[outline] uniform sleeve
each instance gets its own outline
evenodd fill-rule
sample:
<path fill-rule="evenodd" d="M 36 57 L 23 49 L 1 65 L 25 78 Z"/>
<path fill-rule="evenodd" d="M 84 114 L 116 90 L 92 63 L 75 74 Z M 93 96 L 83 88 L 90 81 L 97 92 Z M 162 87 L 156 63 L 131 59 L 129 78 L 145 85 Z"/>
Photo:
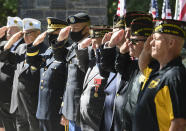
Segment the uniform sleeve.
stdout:
<path fill-rule="evenodd" d="M 114 48 L 103 48 L 103 46 L 102 46 L 98 49 L 100 56 L 99 54 L 99 58 L 98 58 L 100 61 L 100 66 L 104 71 L 111 72 L 116 72 L 115 67 L 116 54 L 116 50 L 115 46 Z"/>
<path fill-rule="evenodd" d="M 171 113 L 171 108 L 170 106 L 169 108 L 170 104 L 167 104 L 166 107 L 169 112 L 170 116 L 170 118 L 171 120 L 175 118 L 186 118 L 186 82 L 185 77 L 186 79 L 186 73 L 185 69 L 182 69 L 182 70 L 178 72 L 179 71 L 174 71 L 177 73 L 172 72 L 173 76 L 173 78 L 170 78 L 168 81 L 168 88 L 170 93 L 170 99 L 172 106 L 172 111 Z M 167 99 L 169 98 L 168 96 L 169 94 L 165 94 L 165 99 Z M 172 116 L 171 114 L 172 112 Z"/>
<path fill-rule="evenodd" d="M 31 69 L 36 70 L 41 64 L 42 60 L 40 54 L 39 56 L 40 48 L 41 44 L 37 46 L 33 46 L 31 45 L 27 46 L 26 60 L 27 62 L 31 67 Z"/>
<path fill-rule="evenodd" d="M 0 61 L 3 62 L 11 64 L 16 64 L 18 60 L 19 56 L 15 51 L 10 51 L 10 49 L 9 49 L 5 51 L 4 50 L 4 46 L 1 46 L 0 49 Z"/>
<path fill-rule="evenodd" d="M 54 53 L 54 58 L 59 61 L 66 61 L 66 58 L 68 51 L 66 47 L 66 45 L 69 45 L 67 43 L 69 42 L 67 41 L 63 40 L 65 41 L 52 43 L 52 49 Z"/>
<path fill-rule="evenodd" d="M 89 65 L 89 51 L 92 51 L 88 49 L 90 48 L 85 48 L 87 49 L 76 49 L 76 54 L 79 62 L 78 63 L 79 68 L 80 68 L 85 74 L 87 70 Z"/>
<path fill-rule="evenodd" d="M 115 67 L 116 71 L 123 75 L 123 74 L 127 75 L 125 74 L 129 71 L 130 65 L 132 61 L 129 55 L 129 53 L 123 54 L 122 54 L 118 51 L 117 50 L 117 55 L 115 63 Z"/>

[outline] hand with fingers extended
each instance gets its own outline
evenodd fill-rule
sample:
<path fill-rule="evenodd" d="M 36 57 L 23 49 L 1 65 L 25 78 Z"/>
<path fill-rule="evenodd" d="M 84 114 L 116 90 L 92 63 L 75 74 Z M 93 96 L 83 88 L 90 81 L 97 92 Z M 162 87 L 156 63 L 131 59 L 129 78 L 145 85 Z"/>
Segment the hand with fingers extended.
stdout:
<path fill-rule="evenodd" d="M 114 32 L 111 37 L 109 44 L 109 47 L 114 47 L 121 42 L 124 36 L 124 31 L 122 28 L 121 30 Z"/>
<path fill-rule="evenodd" d="M 33 46 L 36 46 L 43 42 L 46 36 L 47 32 L 46 31 L 44 32 L 37 37 L 33 43 Z"/>
<path fill-rule="evenodd" d="M 69 120 L 67 120 L 63 115 L 61 118 L 60 124 L 64 126 L 69 125 Z"/>
<path fill-rule="evenodd" d="M 90 44 L 91 46 L 91 38 L 87 38 L 85 39 L 78 44 L 80 48 L 85 49 L 83 48 L 87 48 Z"/>
<path fill-rule="evenodd" d="M 8 27 L 4 26 L 0 28 L 0 38 L 3 38 L 5 36 L 7 29 L 7 28 Z"/>
<path fill-rule="evenodd" d="M 72 27 L 68 26 L 62 29 L 61 30 L 58 36 L 57 41 L 59 42 L 64 40 L 68 38 L 70 30 L 72 29 L 70 28 Z"/>
<path fill-rule="evenodd" d="M 11 37 L 4 47 L 4 50 L 10 49 L 14 43 L 18 41 L 22 36 L 23 38 L 23 32 L 21 31 L 19 32 L 18 32 Z"/>
<path fill-rule="evenodd" d="M 143 48 L 144 52 L 145 52 L 149 55 L 151 55 L 151 47 L 150 43 L 153 39 L 153 37 L 151 36 L 149 36 L 146 41 Z"/>
<path fill-rule="evenodd" d="M 120 53 L 123 54 L 127 54 L 125 53 L 129 52 L 129 44 L 130 42 L 128 38 L 120 47 Z"/>
<path fill-rule="evenodd" d="M 102 40 L 102 44 L 104 44 L 109 41 L 110 41 L 111 37 L 113 33 L 111 32 L 107 33 L 106 33 L 103 38 Z"/>

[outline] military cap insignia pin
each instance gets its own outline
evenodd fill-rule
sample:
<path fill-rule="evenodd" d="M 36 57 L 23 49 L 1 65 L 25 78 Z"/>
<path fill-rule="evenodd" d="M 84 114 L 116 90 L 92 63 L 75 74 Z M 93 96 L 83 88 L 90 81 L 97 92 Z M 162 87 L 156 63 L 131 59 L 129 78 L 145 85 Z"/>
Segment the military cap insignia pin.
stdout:
<path fill-rule="evenodd" d="M 33 23 L 31 22 L 28 24 L 31 26 L 33 26 Z"/>
<path fill-rule="evenodd" d="M 16 20 L 14 20 L 14 23 L 17 24 L 19 22 Z"/>
<path fill-rule="evenodd" d="M 74 17 L 70 17 L 69 19 L 71 23 L 75 23 L 75 18 Z"/>

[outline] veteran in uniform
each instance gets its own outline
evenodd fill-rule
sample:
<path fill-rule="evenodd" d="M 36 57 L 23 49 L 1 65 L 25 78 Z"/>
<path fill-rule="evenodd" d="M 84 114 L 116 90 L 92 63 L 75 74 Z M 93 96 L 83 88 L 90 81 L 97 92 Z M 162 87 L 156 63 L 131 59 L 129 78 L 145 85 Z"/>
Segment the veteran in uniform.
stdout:
<path fill-rule="evenodd" d="M 155 25 L 154 32 L 152 36 L 151 40 L 148 44 L 149 44 L 149 48 L 144 48 L 145 50 L 140 57 L 140 68 L 143 72 L 146 77 L 146 82 L 142 87 L 139 95 L 136 109 L 135 114 L 135 119 L 133 127 L 133 131 L 158 131 L 156 130 L 165 131 L 169 131 L 167 130 L 176 131 L 184 131 L 186 127 L 186 100 L 185 96 L 186 92 L 186 80 L 185 82 L 186 74 L 186 70 L 183 64 L 182 65 L 182 60 L 180 55 L 182 47 L 183 47 L 186 36 L 185 32 L 186 30 L 186 22 L 173 20 L 164 19 L 166 20 L 159 20 L 155 21 Z M 160 66 L 158 69 L 149 69 L 149 66 L 144 65 L 150 63 L 151 57 L 155 59 L 159 62 Z M 143 62 L 144 59 L 147 62 Z"/>
<path fill-rule="evenodd" d="M 58 41 L 59 42 L 61 42 L 65 44 L 69 44 L 71 45 L 69 49 L 69 51 L 67 55 L 66 60 L 68 63 L 68 73 L 66 87 L 62 107 L 62 112 L 63 116 L 61 122 L 64 126 L 65 121 L 69 119 L 69 129 L 73 131 L 79 131 L 80 129 L 79 125 L 80 103 L 80 98 L 83 88 L 83 82 L 85 75 L 86 70 L 81 70 L 79 67 L 78 58 L 77 60 L 76 52 L 78 44 L 79 43 L 83 40 L 88 37 L 89 33 L 90 18 L 89 17 L 86 13 L 79 13 L 72 16 L 69 16 L 67 20 L 68 24 L 70 24 L 69 32 L 65 33 L 68 37 L 68 39 L 64 37 L 65 36 L 59 34 Z"/>
<path fill-rule="evenodd" d="M 14 70 L 16 69 L 16 65 L 5 62 L 0 62 L 0 101 L 0 118 L 1 116 L 2 127 L 4 127 L 6 131 L 12 131 L 16 130 L 15 125 L 15 120 L 14 115 L 13 115 L 9 113 L 10 107 L 11 94 L 12 90 L 12 86 L 14 74 Z M 0 31 L 0 36 L 1 40 L 0 47 L 2 49 L 10 38 L 16 33 L 22 30 L 23 24 L 22 25 L 22 20 L 18 17 L 9 17 L 11 16 L 7 17 L 7 25 L 1 28 Z M 20 44 L 24 42 L 23 38 L 22 38 L 15 43 L 14 43 L 12 47 L 11 46 L 11 51 L 15 51 Z"/>
<path fill-rule="evenodd" d="M 106 94 L 104 105 L 104 112 L 102 116 L 102 121 L 100 126 L 100 130 L 106 130 L 104 131 L 111 130 L 111 128 L 113 120 L 113 112 L 114 102 L 116 91 L 117 81 L 119 77 L 116 72 L 114 66 L 116 58 L 116 51 L 119 47 L 120 44 L 123 44 L 124 37 L 124 33 L 119 37 L 123 39 L 119 42 L 118 47 L 116 47 L 110 48 L 106 47 L 106 43 L 103 42 L 103 44 L 105 44 L 103 48 L 105 49 L 100 48 L 98 51 L 99 51 L 101 55 L 100 60 L 101 58 L 100 67 L 101 69 L 109 72 L 109 75 L 106 86 L 104 91 Z M 125 25 L 124 24 L 124 18 L 116 15 L 115 17 L 114 15 L 113 22 L 113 35 L 115 35 L 114 33 L 121 32 L 125 31 L 124 30 Z M 103 40 L 103 41 L 109 37 L 109 33 L 107 34 L 106 34 Z M 111 69 L 108 68 L 111 67 Z"/>
<path fill-rule="evenodd" d="M 107 102 L 105 105 L 105 112 L 106 114 L 101 129 L 110 130 L 122 131 L 126 128 L 126 124 L 125 120 L 131 121 L 130 119 L 124 116 L 124 109 L 126 104 L 128 100 L 128 92 L 130 92 L 130 90 L 128 91 L 129 82 L 133 80 L 132 75 L 135 79 L 135 74 L 137 74 L 139 70 L 137 64 L 136 60 L 134 61 L 130 58 L 129 51 L 129 47 L 128 45 L 130 41 L 131 27 L 131 23 L 134 19 L 146 17 L 150 17 L 151 22 L 152 24 L 152 17 L 148 14 L 138 11 L 134 11 L 136 12 L 127 12 L 124 18 L 125 26 L 125 33 L 123 34 L 121 29 L 112 35 L 109 41 L 105 43 L 104 48 L 105 49 L 100 49 L 101 55 L 101 63 L 103 69 L 112 72 L 117 73 L 117 76 L 114 77 L 112 73 L 111 72 L 109 78 L 113 78 L 114 79 L 109 79 L 110 83 L 107 89 L 105 90 L 109 93 L 106 97 Z M 138 52 L 138 55 L 134 55 L 133 57 L 138 57 L 140 50 L 143 46 L 144 40 L 145 42 L 144 30 L 142 29 L 142 36 L 140 36 L 141 34 L 136 34 L 140 37 L 142 37 L 141 41 L 139 41 L 140 45 L 140 46 L 135 47 Z M 124 40 L 120 39 L 121 40 L 118 39 L 122 37 L 124 36 Z M 125 41 L 121 44 L 119 44 L 123 41 Z M 151 30 L 152 32 L 152 28 L 151 26 Z M 134 49 L 133 52 L 135 52 Z M 119 21 L 118 24 L 120 23 Z M 109 60 L 108 58 L 109 55 Z M 114 93 L 112 92 L 115 91 Z"/>
<path fill-rule="evenodd" d="M 67 50 L 64 45 L 56 44 L 56 41 L 60 30 L 67 26 L 66 22 L 56 18 L 50 17 L 47 18 L 48 26 L 48 30 L 40 35 L 34 42 L 32 47 L 28 48 L 27 53 L 27 61 L 31 67 L 35 70 L 40 70 L 40 75 L 39 94 L 37 111 L 36 116 L 38 120 L 39 118 L 40 127 L 42 131 L 64 131 L 64 126 L 60 125 L 61 115 L 58 113 L 61 106 L 62 98 L 64 93 L 66 82 L 66 61 L 65 59 L 67 54 Z M 45 44 L 43 42 L 46 37 L 48 43 L 50 47 L 47 49 L 45 53 L 40 55 L 38 53 L 40 49 L 41 51 L 41 44 Z"/>
<path fill-rule="evenodd" d="M 37 93 L 38 95 L 39 75 L 39 71 L 34 71 L 26 62 L 26 56 L 25 58 L 26 51 L 28 46 L 32 45 L 32 43 L 37 37 L 40 33 L 41 27 L 41 22 L 35 19 L 29 18 L 24 18 L 23 21 L 23 32 L 19 32 L 17 33 L 13 36 L 11 38 L 8 42 L 4 47 L 4 51 L 1 52 L 1 56 L 0 59 L 9 61 L 11 63 L 17 64 L 17 65 L 14 76 L 13 87 L 12 95 L 11 100 L 10 113 L 16 113 L 16 122 L 17 130 L 20 131 L 39 131 L 39 123 L 35 116 L 36 112 L 38 98 Z M 10 49 L 14 43 L 22 37 L 23 35 L 25 43 L 20 45 L 14 52 L 11 52 Z"/>
<path fill-rule="evenodd" d="M 108 75 L 110 73 L 103 71 L 99 70 L 99 61 L 97 56 L 96 49 L 97 48 L 101 45 L 103 36 L 112 30 L 110 27 L 106 26 L 100 26 L 96 25 L 90 27 L 90 35 L 91 39 L 89 43 L 89 44 L 83 42 L 79 44 L 78 49 L 77 57 L 78 57 L 80 65 L 83 64 L 87 65 L 88 67 L 87 73 L 86 73 L 83 86 L 83 92 L 80 99 L 80 122 L 81 130 L 84 131 L 99 131 L 103 110 L 103 108 L 105 97 L 104 88 L 106 84 Z M 89 63 L 82 63 L 81 58 L 81 56 L 86 56 L 90 58 L 88 62 Z M 81 52 L 85 52 L 84 54 Z M 89 45 L 91 44 L 92 46 Z M 78 54 L 80 53 L 81 55 Z"/>

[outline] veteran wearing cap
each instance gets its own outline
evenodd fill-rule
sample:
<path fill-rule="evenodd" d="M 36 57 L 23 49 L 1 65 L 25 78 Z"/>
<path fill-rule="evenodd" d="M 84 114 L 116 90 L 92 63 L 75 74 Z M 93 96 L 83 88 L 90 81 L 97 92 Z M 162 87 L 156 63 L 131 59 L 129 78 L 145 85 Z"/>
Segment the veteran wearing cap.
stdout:
<path fill-rule="evenodd" d="M 64 131 L 64 126 L 60 125 L 61 115 L 58 113 L 61 106 L 61 104 L 63 96 L 66 83 L 66 61 L 65 59 L 68 51 L 63 44 L 58 43 L 57 45 L 56 42 L 60 30 L 67 26 L 67 22 L 61 20 L 53 17 L 49 17 L 47 18 L 48 26 L 47 30 L 43 33 L 34 41 L 33 46 L 27 49 L 27 60 L 28 64 L 32 67 L 32 70 L 40 70 L 39 96 L 36 116 L 39 121 L 40 125 L 40 129 L 43 131 Z M 47 45 L 51 46 L 46 50 L 44 54 L 40 55 L 37 52 L 41 50 L 41 45 L 44 44 L 44 39 L 46 38 Z"/>
<path fill-rule="evenodd" d="M 186 36 L 185 32 L 186 30 L 186 23 L 182 21 L 170 20 L 156 20 L 155 25 L 154 32 L 152 36 L 152 40 L 148 43 L 150 47 L 150 51 L 147 50 L 143 51 L 143 57 L 156 59 L 159 62 L 160 66 L 158 69 L 150 70 L 148 65 L 143 71 L 143 72 L 146 77 L 146 83 L 142 87 L 138 99 L 138 101 L 135 113 L 134 130 L 139 131 L 143 130 L 154 131 L 160 130 L 165 131 L 169 130 L 174 131 L 184 131 L 186 127 L 186 100 L 185 96 L 186 92 L 186 80 L 185 82 L 186 75 L 186 71 L 184 65 L 182 64 L 182 60 L 180 55 Z"/>
<path fill-rule="evenodd" d="M 67 121 L 65 120 L 69 120 L 69 129 L 77 131 L 80 130 L 80 127 L 76 125 L 79 123 L 79 114 L 80 96 L 82 92 L 83 86 L 83 82 L 85 75 L 86 70 L 81 70 L 79 67 L 78 61 L 76 55 L 76 51 L 78 47 L 78 43 L 79 43 L 83 40 L 88 37 L 89 33 L 90 20 L 89 16 L 85 13 L 79 13 L 68 17 L 67 21 L 70 26 L 65 34 L 60 32 L 59 36 L 57 40 L 62 43 L 71 45 L 67 56 L 66 59 L 68 63 L 68 74 L 67 79 L 66 88 L 64 96 L 64 100 L 62 104 L 62 112 L 63 116 L 61 122 L 64 126 Z M 84 60 L 86 61 L 87 60 L 87 56 L 85 56 Z"/>
<path fill-rule="evenodd" d="M 2 127 L 4 127 L 6 131 L 12 131 L 16 130 L 15 127 L 15 120 L 12 114 L 9 114 L 10 102 L 12 90 L 12 85 L 13 81 L 14 71 L 16 69 L 16 65 L 3 62 L 0 62 L 0 101 L 1 102 L 0 107 L 1 108 L 0 110 L 2 119 L 2 123 L 3 123 Z M 0 38 L 1 44 L 0 42 L 0 47 L 2 50 L 4 46 L 11 37 L 16 33 L 22 30 L 22 20 L 18 17 L 9 17 L 11 16 L 7 17 L 7 26 L 0 28 Z M 16 42 L 15 42 L 11 48 L 12 51 L 15 51 L 20 44 L 23 43 L 23 38 L 21 38 Z"/>
<path fill-rule="evenodd" d="M 114 101 L 116 92 L 116 86 L 117 76 L 116 78 L 117 73 L 114 71 L 107 68 L 112 67 L 114 67 L 116 55 L 116 48 L 119 48 L 122 43 L 123 45 L 124 39 L 124 27 L 125 29 L 124 19 L 123 17 L 115 16 L 113 17 L 113 36 L 117 33 L 122 34 L 120 35 L 119 35 L 121 42 L 120 40 L 116 47 L 110 48 L 106 47 L 107 46 L 111 46 L 109 45 L 111 41 L 106 42 L 105 46 L 104 44 L 105 48 L 106 49 L 99 48 L 99 51 L 101 55 L 101 69 L 107 71 L 109 71 L 109 75 L 106 86 L 104 91 L 106 94 L 104 105 L 104 112 L 102 116 L 102 120 L 100 126 L 100 130 L 110 130 L 111 126 L 112 126 L 113 118 Z M 104 41 L 111 36 L 109 36 L 112 32 L 110 32 L 105 35 L 102 42 L 105 43 Z M 108 45 L 106 44 L 108 43 Z"/>
<path fill-rule="evenodd" d="M 101 121 L 103 111 L 103 107 L 105 98 L 104 87 L 106 83 L 108 74 L 108 72 L 103 71 L 99 70 L 98 66 L 96 65 L 100 63 L 95 62 L 100 60 L 96 60 L 96 49 L 100 46 L 101 46 L 103 36 L 104 38 L 105 33 L 111 32 L 113 30 L 109 26 L 93 25 L 90 28 L 90 35 L 91 39 L 87 38 L 90 39 L 89 44 L 86 43 L 86 40 L 81 42 L 79 45 L 80 48 L 78 50 L 77 57 L 78 57 L 80 65 L 84 64 L 89 67 L 88 68 L 88 69 L 85 76 L 83 87 L 83 92 L 80 99 L 80 122 L 81 130 L 84 131 L 88 131 L 86 130 L 93 131 L 98 131 Z M 88 63 L 82 63 L 81 58 L 78 54 L 81 52 L 81 54 L 89 56 L 90 60 L 86 62 Z M 83 54 L 82 52 L 86 52 L 87 49 L 89 52 L 89 54 Z"/>
<path fill-rule="evenodd" d="M 37 107 L 38 98 L 37 93 L 38 95 L 39 75 L 40 77 L 39 70 L 33 71 L 31 67 L 27 64 L 26 57 L 26 52 L 28 47 L 32 45 L 33 42 L 37 37 L 40 33 L 41 27 L 41 22 L 35 19 L 29 18 L 24 18 L 23 21 L 23 32 L 19 32 L 17 33 L 9 39 L 8 43 L 4 46 L 4 52 L 2 57 L 4 57 L 7 61 L 11 63 L 16 63 L 17 67 L 15 71 L 13 85 L 13 89 L 12 93 L 11 102 L 10 113 L 16 113 L 16 126 L 18 131 L 39 131 L 39 123 L 35 116 Z M 15 51 L 10 51 L 10 49 L 15 41 L 19 40 L 23 35 L 25 43 L 20 45 Z M 42 53 L 42 51 L 41 51 L 37 53 Z"/>

